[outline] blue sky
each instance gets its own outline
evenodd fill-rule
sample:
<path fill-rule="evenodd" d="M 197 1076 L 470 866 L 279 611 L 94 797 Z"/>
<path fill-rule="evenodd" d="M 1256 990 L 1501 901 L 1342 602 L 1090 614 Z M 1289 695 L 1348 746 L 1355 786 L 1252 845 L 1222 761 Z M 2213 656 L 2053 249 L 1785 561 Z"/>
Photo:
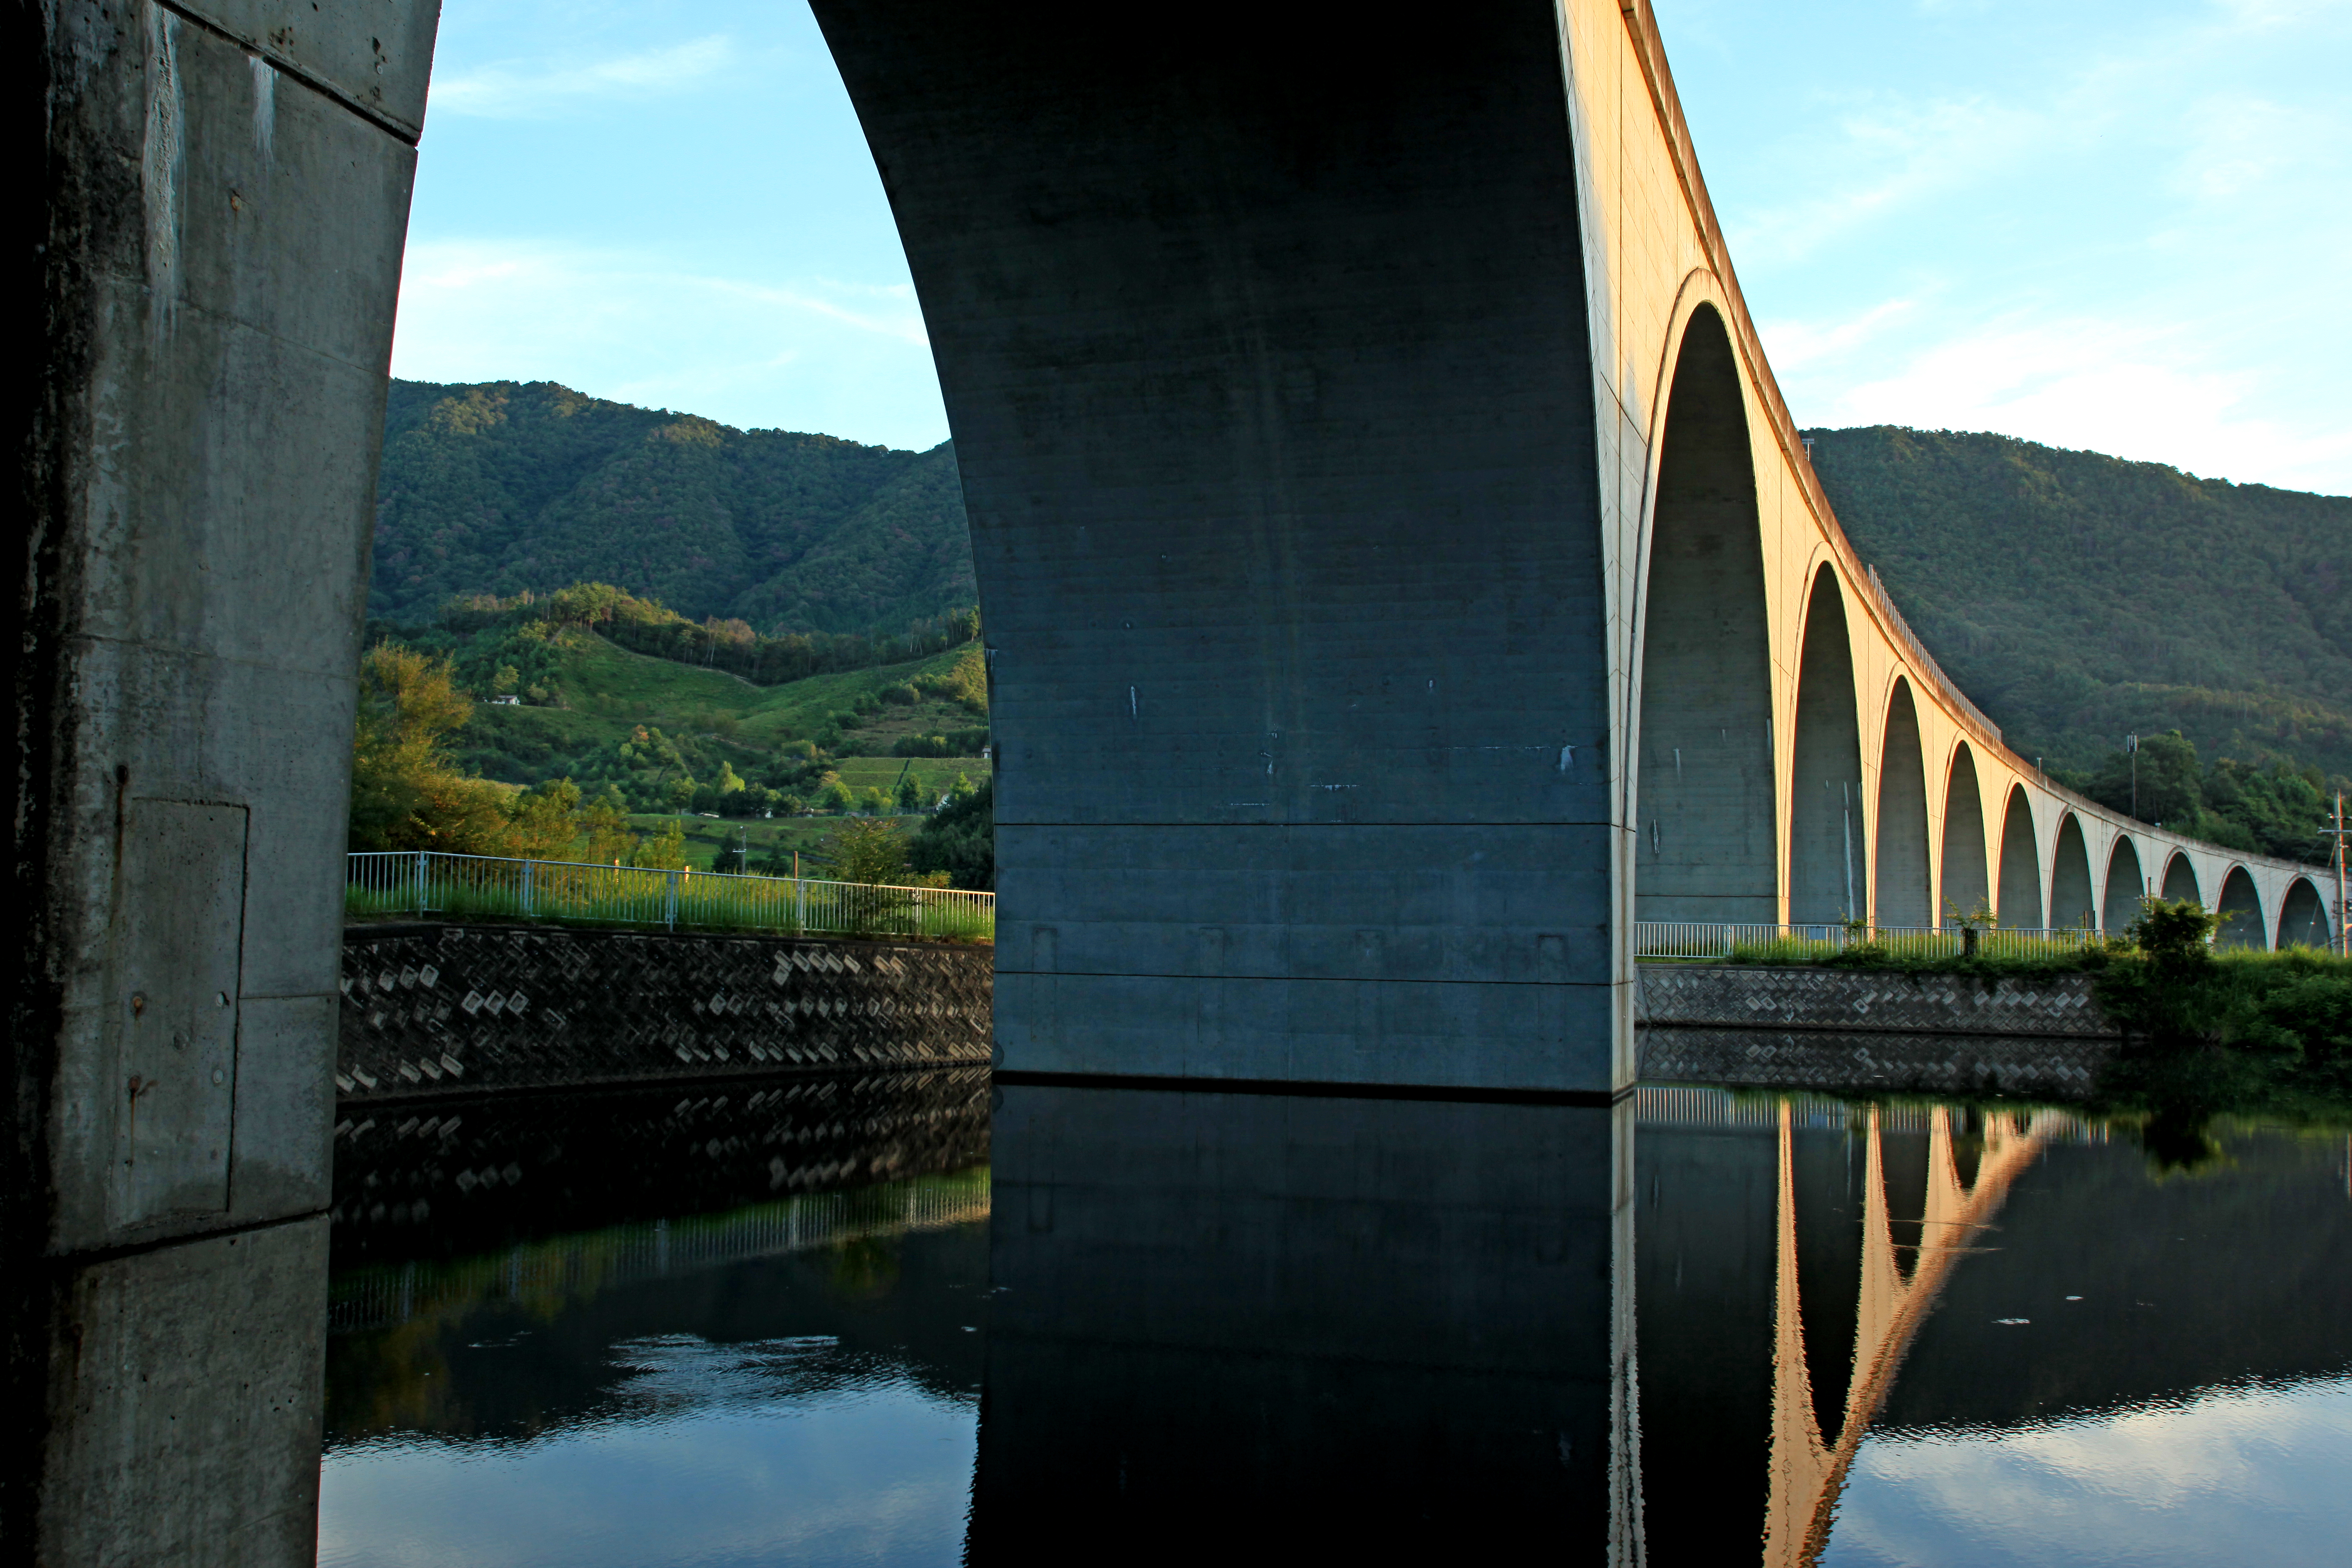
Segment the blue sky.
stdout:
<path fill-rule="evenodd" d="M 1759 0 L 1664 0 L 1659 17 L 1716 204 L 1775 370 L 1800 422 L 1985 429 L 2175 464 L 2201 474 L 2342 493 L 2352 490 L 2352 327 L 2334 298 L 2352 228 L 2352 0 L 1924 0 L 1766 5 Z M 804 5 L 446 0 L 395 350 L 395 374 L 434 380 L 553 378 L 602 396 L 699 412 L 736 425 L 816 430 L 901 447 L 928 447 L 947 434 L 917 307 L 877 176 L 842 88 Z"/>

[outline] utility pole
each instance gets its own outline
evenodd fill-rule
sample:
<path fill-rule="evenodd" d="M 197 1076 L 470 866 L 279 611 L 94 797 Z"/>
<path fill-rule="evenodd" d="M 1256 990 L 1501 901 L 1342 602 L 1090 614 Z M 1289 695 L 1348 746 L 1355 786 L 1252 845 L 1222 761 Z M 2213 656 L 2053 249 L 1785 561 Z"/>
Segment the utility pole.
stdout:
<path fill-rule="evenodd" d="M 2126 736 L 2126 751 L 2130 759 L 2132 809 L 2130 815 L 2135 820 L 2138 819 L 2137 805 L 2137 754 L 2138 748 L 2138 738 L 2136 733 Z"/>

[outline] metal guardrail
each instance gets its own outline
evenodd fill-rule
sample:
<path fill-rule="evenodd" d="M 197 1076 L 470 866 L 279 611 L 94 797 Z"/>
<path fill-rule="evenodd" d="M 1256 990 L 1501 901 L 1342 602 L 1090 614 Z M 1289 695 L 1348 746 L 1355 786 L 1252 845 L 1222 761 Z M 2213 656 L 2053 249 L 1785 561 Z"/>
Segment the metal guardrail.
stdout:
<path fill-rule="evenodd" d="M 352 852 L 348 857 L 346 910 L 355 914 L 446 914 L 790 933 L 993 941 L 995 894 L 986 892 L 421 852 Z"/>
<path fill-rule="evenodd" d="M 1638 921 L 1635 928 L 1636 959 L 1704 959 L 1730 957 L 1736 950 L 1785 949 L 1792 958 L 1823 954 L 1867 943 L 1899 956 L 1921 958 L 1958 957 L 1970 951 L 1968 935 L 1959 927 L 1873 927 L 1851 932 L 1842 924 L 1727 924 L 1709 922 Z M 2099 931 L 2076 928 L 1980 928 L 1974 932 L 1975 956 L 2031 957 L 2075 951 L 2102 940 Z"/>

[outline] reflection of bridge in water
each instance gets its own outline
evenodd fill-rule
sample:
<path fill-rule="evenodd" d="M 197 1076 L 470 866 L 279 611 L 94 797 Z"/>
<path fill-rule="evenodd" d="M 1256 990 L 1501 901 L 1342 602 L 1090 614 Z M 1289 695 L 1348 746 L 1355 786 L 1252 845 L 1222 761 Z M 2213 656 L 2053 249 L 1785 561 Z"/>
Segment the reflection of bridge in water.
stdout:
<path fill-rule="evenodd" d="M 1982 1153 L 1971 1181 L 1963 1182 L 1955 1157 L 1951 1110 L 1940 1104 L 1928 1110 L 1925 1202 L 1916 1241 L 1898 1244 L 1888 1202 L 1880 1107 L 1867 1109 L 1861 1263 L 1848 1388 L 1836 1427 L 1825 1432 L 1808 1361 L 1799 1270 L 1791 1105 L 1784 1100 L 1779 1107 L 1775 1321 L 1770 1474 L 1764 1560 L 1769 1568 L 1814 1562 L 1827 1540 L 1837 1495 L 1866 1429 L 1884 1401 L 1920 1321 L 1936 1301 L 1949 1273 L 1990 1226 L 2012 1182 L 2037 1156 L 2051 1123 L 2072 1121 L 2054 1112 L 1997 1113 L 1985 1119 Z"/>

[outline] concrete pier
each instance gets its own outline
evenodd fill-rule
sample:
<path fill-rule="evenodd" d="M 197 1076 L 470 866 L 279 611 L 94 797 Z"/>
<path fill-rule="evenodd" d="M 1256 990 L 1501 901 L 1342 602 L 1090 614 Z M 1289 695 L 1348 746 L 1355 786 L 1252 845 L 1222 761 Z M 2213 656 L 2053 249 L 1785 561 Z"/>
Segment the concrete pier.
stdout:
<path fill-rule="evenodd" d="M 9 555 L 16 622 L 15 900 L 26 945 L 11 1008 L 10 1072 L 16 1110 L 5 1183 L 10 1454 L 0 1464 L 0 1555 L 14 1563 L 278 1565 L 312 1561 L 343 822 L 363 579 L 394 301 L 436 9 L 430 0 L 295 4 L 259 0 L 63 2 L 12 10 L 5 54 L 19 158 L 43 189 L 15 206 L 14 296 L 42 341 L 6 392 L 21 531 Z"/>

